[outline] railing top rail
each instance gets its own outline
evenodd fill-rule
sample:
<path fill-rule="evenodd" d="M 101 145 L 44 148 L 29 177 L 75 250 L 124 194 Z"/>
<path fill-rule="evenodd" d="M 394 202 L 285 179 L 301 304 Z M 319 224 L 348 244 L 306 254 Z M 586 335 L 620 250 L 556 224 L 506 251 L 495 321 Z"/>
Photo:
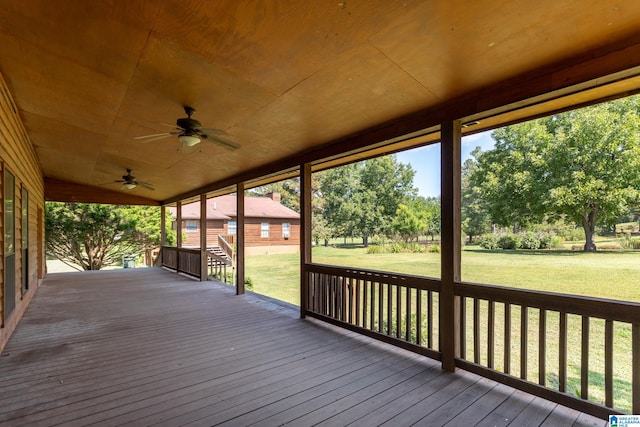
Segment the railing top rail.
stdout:
<path fill-rule="evenodd" d="M 630 323 L 640 323 L 640 303 L 620 301 L 602 298 L 556 293 L 543 291 L 522 289 L 515 289 L 501 286 L 459 282 L 454 284 L 454 293 L 459 296 L 469 297 L 548 310 Z"/>
<path fill-rule="evenodd" d="M 390 272 L 380 271 L 356 267 L 347 267 L 313 263 L 309 263 L 305 265 L 305 272 L 332 274 L 357 279 L 384 283 L 388 284 L 405 286 L 409 288 L 428 290 L 439 291 L 441 283 L 439 279 L 432 278 L 428 278 L 420 276 Z"/>

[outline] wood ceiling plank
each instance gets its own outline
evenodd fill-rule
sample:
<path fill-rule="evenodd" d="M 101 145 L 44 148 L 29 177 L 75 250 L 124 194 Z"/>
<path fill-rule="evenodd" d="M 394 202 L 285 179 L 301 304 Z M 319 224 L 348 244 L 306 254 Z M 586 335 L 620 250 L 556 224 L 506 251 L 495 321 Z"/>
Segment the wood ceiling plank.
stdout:
<path fill-rule="evenodd" d="M 640 4 L 636 2 L 586 1 L 568 1 L 546 0 L 537 2 L 534 8 L 529 2 L 504 2 L 500 1 L 472 2 L 457 0 L 449 2 L 426 2 L 410 16 L 383 31 L 372 39 L 372 43 L 441 99 L 445 100 L 558 62 L 567 57 L 569 53 L 580 54 L 613 42 L 637 29 Z"/>
<path fill-rule="evenodd" d="M 372 0 L 357 0 L 329 2 L 301 1 L 279 2 L 240 2 L 227 0 L 212 2 L 201 1 L 169 2 L 159 17 L 155 30 L 161 35 L 196 53 L 210 62 L 218 64 L 231 72 L 276 94 L 283 94 L 320 69 L 333 58 L 365 42 L 387 24 L 414 9 L 417 2 Z"/>
<path fill-rule="evenodd" d="M 109 130 L 126 89 L 126 85 L 91 69 L 63 59 L 38 47 L 0 32 L 0 54 L 3 58 L 3 72 L 8 76 L 6 79 L 20 110 L 65 123 L 90 131 L 106 134 Z"/>
<path fill-rule="evenodd" d="M 48 0 L 21 0 L 19 1 L 4 1 L 0 7 L 0 32 L 12 35 L 60 59 L 59 66 L 64 67 L 65 62 L 72 62 L 124 83 L 130 78 L 163 2 L 159 0 L 143 1 L 90 1 L 56 0 L 54 4 Z"/>

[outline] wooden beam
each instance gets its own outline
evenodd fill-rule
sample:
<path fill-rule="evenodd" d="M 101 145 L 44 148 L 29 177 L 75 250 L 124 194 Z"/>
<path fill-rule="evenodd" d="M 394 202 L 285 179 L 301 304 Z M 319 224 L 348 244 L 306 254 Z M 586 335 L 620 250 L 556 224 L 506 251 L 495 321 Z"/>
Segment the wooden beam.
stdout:
<path fill-rule="evenodd" d="M 160 202 L 127 192 L 115 191 L 98 187 L 86 185 L 45 177 L 44 180 L 45 201 L 88 203 L 113 204 L 122 205 L 136 205 L 159 206 Z"/>
<path fill-rule="evenodd" d="M 237 203 L 236 245 L 237 247 L 236 260 L 236 294 L 239 295 L 244 294 L 245 290 L 245 212 L 244 183 L 237 183 L 236 191 Z"/>
<path fill-rule="evenodd" d="M 461 128 L 459 120 L 444 122 L 441 126 L 441 222 L 441 269 L 440 310 L 440 349 L 442 353 L 442 368 L 449 371 L 455 371 L 455 358 L 460 356 L 460 297 L 456 297 L 454 293 L 454 283 L 460 281 L 461 236 L 460 232 L 461 182 Z"/>
<path fill-rule="evenodd" d="M 307 163 L 300 166 L 300 204 L 301 208 L 300 247 L 300 318 L 305 318 L 307 309 L 308 293 L 308 277 L 305 271 L 305 266 L 312 262 L 311 246 L 312 238 L 312 194 L 311 181 L 312 177 L 310 164 Z"/>

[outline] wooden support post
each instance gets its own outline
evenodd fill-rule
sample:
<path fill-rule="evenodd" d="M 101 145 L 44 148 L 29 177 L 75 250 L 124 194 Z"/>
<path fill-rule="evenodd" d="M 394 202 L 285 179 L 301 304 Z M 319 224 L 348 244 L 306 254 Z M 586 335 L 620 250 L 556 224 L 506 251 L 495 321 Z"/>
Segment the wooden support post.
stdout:
<path fill-rule="evenodd" d="M 301 213 L 300 236 L 300 318 L 305 318 L 307 309 L 309 281 L 305 265 L 311 263 L 312 259 L 311 249 L 312 237 L 311 229 L 312 225 L 312 197 L 311 178 L 312 176 L 310 164 L 303 164 L 300 168 L 300 201 Z"/>
<path fill-rule="evenodd" d="M 158 253 L 159 261 L 157 258 L 154 265 L 159 266 L 164 266 L 164 248 L 166 245 L 166 218 L 165 220 L 166 212 L 166 206 L 162 205 L 160 208 L 161 212 L 160 213 L 161 216 L 160 221 L 160 249 Z"/>
<path fill-rule="evenodd" d="M 176 246 L 178 249 L 176 253 L 176 272 L 180 272 L 181 268 L 180 263 L 180 252 L 179 250 L 182 246 L 182 204 L 179 200 L 176 204 Z"/>
<path fill-rule="evenodd" d="M 237 216 L 236 237 L 237 235 L 236 244 L 237 248 L 236 259 L 236 294 L 239 295 L 244 294 L 245 290 L 245 214 L 244 183 L 238 183 L 236 191 Z"/>
<path fill-rule="evenodd" d="M 207 211 L 206 206 L 207 198 L 206 194 L 202 194 L 200 198 L 200 253 L 201 257 L 200 274 L 200 281 L 208 281 L 208 264 L 207 241 Z"/>
<path fill-rule="evenodd" d="M 454 283 L 460 280 L 460 265 L 461 245 L 460 222 L 461 187 L 461 129 L 459 120 L 446 122 L 441 125 L 441 240 L 441 285 L 439 302 L 440 306 L 439 314 L 440 318 L 440 348 L 442 355 L 442 368 L 448 371 L 456 371 L 455 358 L 460 356 L 460 297 L 456 297 L 454 293 Z"/>

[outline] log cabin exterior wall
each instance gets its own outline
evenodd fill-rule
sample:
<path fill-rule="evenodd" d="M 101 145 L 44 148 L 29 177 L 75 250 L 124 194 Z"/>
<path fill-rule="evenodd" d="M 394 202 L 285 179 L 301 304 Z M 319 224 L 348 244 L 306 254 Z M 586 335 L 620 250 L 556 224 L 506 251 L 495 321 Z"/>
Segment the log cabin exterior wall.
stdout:
<path fill-rule="evenodd" d="M 262 218 L 245 218 L 245 244 L 249 247 L 277 245 L 278 246 L 299 246 L 300 242 L 300 219 Z M 219 234 L 229 234 L 228 221 L 224 220 L 207 220 L 207 246 L 217 245 L 217 239 Z M 186 221 L 196 221 L 183 219 L 181 228 L 183 239 L 183 247 L 199 247 L 200 228 L 196 231 L 187 231 Z M 261 223 L 269 223 L 269 237 L 265 238 L 261 236 Z M 287 239 L 283 238 L 283 226 L 284 222 L 290 224 L 290 237 Z"/>
<path fill-rule="evenodd" d="M 0 258 L 0 352 L 4 347 L 37 290 L 45 274 L 44 239 L 44 187 L 43 174 L 33 147 L 17 111 L 15 104 L 1 74 L 0 77 L 0 165 L 1 169 L 0 178 L 2 188 L 0 204 L 0 241 L 0 250 L 2 254 Z M 14 239 L 15 265 L 13 289 L 14 301 L 8 301 L 5 261 L 5 207 L 4 174 L 6 170 L 14 176 Z M 23 227 L 22 208 L 26 204 L 28 209 L 27 228 Z M 10 313 L 5 308 L 13 302 L 13 309 Z M 26 246 L 23 243 L 23 235 L 26 231 Z M 25 259 L 23 249 L 29 249 Z M 25 261 L 27 265 L 26 275 L 23 269 Z"/>

